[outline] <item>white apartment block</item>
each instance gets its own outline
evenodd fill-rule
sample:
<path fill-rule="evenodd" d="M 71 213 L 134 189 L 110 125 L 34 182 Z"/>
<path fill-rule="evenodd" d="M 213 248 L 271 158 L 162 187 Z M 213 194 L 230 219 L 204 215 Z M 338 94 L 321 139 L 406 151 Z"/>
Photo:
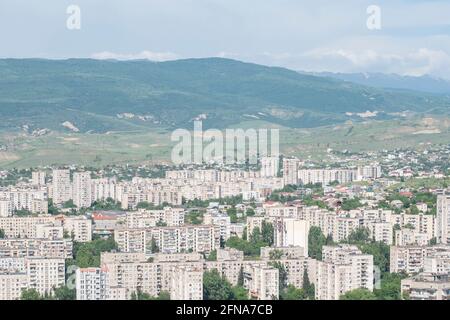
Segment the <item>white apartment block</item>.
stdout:
<path fill-rule="evenodd" d="M 65 260 L 63 259 L 51 258 L 31 257 L 26 260 L 27 270 L 27 284 L 29 289 L 36 289 L 42 296 L 46 293 L 51 294 L 54 288 L 57 288 L 65 284 Z"/>
<path fill-rule="evenodd" d="M 356 171 L 347 169 L 303 169 L 298 171 L 298 180 L 303 184 L 315 184 L 319 183 L 323 185 L 328 185 L 332 182 L 337 181 L 340 183 L 346 183 L 351 182 L 356 179 Z"/>
<path fill-rule="evenodd" d="M 450 244 L 450 194 L 443 192 L 437 196 L 437 208 L 436 223 L 436 227 L 437 243 Z"/>
<path fill-rule="evenodd" d="M 1 201 L 0 199 L 0 217 L 8 217 L 12 215 L 13 213 L 13 208 L 10 200 L 6 200 L 2 199 Z"/>
<path fill-rule="evenodd" d="M 262 157 L 261 160 L 261 168 L 260 173 L 261 171 L 261 177 L 277 177 L 278 173 L 279 165 L 279 157 Z"/>
<path fill-rule="evenodd" d="M 323 246 L 323 261 L 317 261 L 316 280 L 316 299 L 321 300 L 338 300 L 340 296 L 351 290 L 359 288 L 365 288 L 371 291 L 373 290 L 374 275 L 373 274 L 373 256 L 362 254 L 360 250 L 355 246 L 347 245 L 341 245 L 337 246 Z"/>
<path fill-rule="evenodd" d="M 92 241 L 92 220 L 84 216 L 73 216 L 75 217 L 68 216 L 64 216 L 63 221 L 63 227 L 66 232 L 72 237 L 74 241 L 81 242 L 87 242 Z"/>
<path fill-rule="evenodd" d="M 403 298 L 407 297 L 411 300 L 450 300 L 450 280 L 448 274 L 421 273 L 412 277 L 401 280 L 401 290 Z"/>
<path fill-rule="evenodd" d="M 278 300 L 279 296 L 279 269 L 268 266 L 252 265 L 247 265 L 244 269 L 244 287 L 249 290 L 249 294 L 251 298 L 259 300 Z"/>
<path fill-rule="evenodd" d="M 72 188 L 70 176 L 70 170 L 66 169 L 54 169 L 52 175 L 52 195 L 53 203 L 57 205 L 63 204 L 72 198 Z"/>
<path fill-rule="evenodd" d="M 390 253 L 390 272 L 392 273 L 405 272 L 409 274 L 417 273 L 422 271 L 424 264 L 424 259 L 427 255 L 427 251 L 426 247 L 422 246 L 405 246 L 399 247 L 395 246 L 391 246 Z"/>
<path fill-rule="evenodd" d="M 208 253 L 220 247 L 220 230 L 218 226 L 210 225 L 187 225 L 176 227 L 164 227 L 144 228 L 130 229 L 126 228 L 116 229 L 114 233 L 115 240 L 118 244 L 120 250 L 126 252 L 138 252 L 151 253 L 150 245 L 153 238 L 156 243 L 161 253 L 176 253 L 192 251 Z"/>
<path fill-rule="evenodd" d="M 415 274 L 424 271 L 432 273 L 443 273 L 450 272 L 450 246 L 446 245 L 437 245 L 435 246 L 391 246 L 390 255 L 390 272 L 405 272 L 409 274 Z"/>
<path fill-rule="evenodd" d="M 356 180 L 361 180 L 376 179 L 381 178 L 382 174 L 382 171 L 381 166 L 377 165 L 367 165 L 365 166 L 359 166 L 357 169 Z"/>
<path fill-rule="evenodd" d="M 397 246 L 424 246 L 428 245 L 429 241 L 429 239 L 428 234 L 424 233 L 420 233 L 415 230 L 416 229 L 403 228 L 403 229 L 395 231 L 395 241 L 394 245 Z"/>
<path fill-rule="evenodd" d="M 76 271 L 76 300 L 107 300 L 108 296 L 108 274 L 105 268 L 78 268 Z"/>
<path fill-rule="evenodd" d="M 176 266 L 172 274 L 170 293 L 171 300 L 203 300 L 203 268 L 197 269 L 190 267 L 180 266 Z"/>
<path fill-rule="evenodd" d="M 128 212 L 126 213 L 125 222 L 127 228 L 144 228 L 155 227 L 159 223 L 163 223 L 168 226 L 180 226 L 184 224 L 185 214 L 185 210 L 181 208 L 175 208 L 167 207 L 162 210 L 147 210 L 141 209 L 137 211 Z"/>
<path fill-rule="evenodd" d="M 226 214 L 222 214 L 218 213 L 216 214 L 210 213 L 206 213 L 203 217 L 203 224 L 208 225 L 213 225 L 218 227 L 220 231 L 220 238 L 224 241 L 228 240 L 230 238 L 231 234 L 231 221 L 230 217 Z"/>
<path fill-rule="evenodd" d="M 73 175 L 73 188 L 72 186 L 73 198 L 74 204 L 79 208 L 86 208 L 90 207 L 92 203 L 92 199 L 91 182 L 90 172 L 75 172 Z"/>
<path fill-rule="evenodd" d="M 72 258 L 73 242 L 69 239 L 56 239 L 52 240 L 42 239 L 0 239 L 0 257 L 37 257 L 58 258 L 67 259 Z"/>
<path fill-rule="evenodd" d="M 292 159 L 284 158 L 283 161 L 283 180 L 285 185 L 296 185 L 299 183 L 298 178 L 298 170 L 300 162 L 298 159 Z"/>
<path fill-rule="evenodd" d="M 308 251 L 308 238 L 310 226 L 308 221 L 291 218 L 278 218 L 273 221 L 274 231 L 274 247 L 302 247 L 304 250 L 304 254 L 306 258 Z"/>
<path fill-rule="evenodd" d="M 26 261 L 24 257 L 15 257 L 8 256 L 4 257 L 0 257 L 0 273 L 4 272 L 15 273 L 25 273 L 26 269 Z"/>
<path fill-rule="evenodd" d="M 46 182 L 45 183 L 46 177 L 46 173 L 43 171 L 33 171 L 32 174 L 32 179 L 31 181 L 33 185 L 40 186 L 44 186 Z"/>
<path fill-rule="evenodd" d="M 59 224 L 48 223 L 50 224 L 37 224 L 36 227 L 36 238 L 41 239 L 50 239 L 48 240 L 62 239 L 64 236 L 64 230 L 62 225 L 57 225 Z"/>
<path fill-rule="evenodd" d="M 0 190 L 0 199 L 2 200 L 1 215 L 3 217 L 11 215 L 15 210 L 27 210 L 33 213 L 44 213 L 44 214 L 48 212 L 48 207 L 47 194 L 45 189 L 38 189 L 26 187 L 21 188 L 11 187 L 7 187 Z M 5 203 L 9 200 L 9 205 Z"/>
<path fill-rule="evenodd" d="M 0 227 L 5 233 L 6 238 L 37 238 L 36 233 L 37 225 L 57 224 L 56 218 L 54 216 L 46 215 L 42 215 L 38 216 L 32 216 L 20 217 L 16 216 L 8 217 L 0 217 Z"/>
<path fill-rule="evenodd" d="M 0 272 L 0 300 L 19 300 L 21 295 L 22 290 L 27 289 L 27 277 L 26 273 L 18 273 Z"/>

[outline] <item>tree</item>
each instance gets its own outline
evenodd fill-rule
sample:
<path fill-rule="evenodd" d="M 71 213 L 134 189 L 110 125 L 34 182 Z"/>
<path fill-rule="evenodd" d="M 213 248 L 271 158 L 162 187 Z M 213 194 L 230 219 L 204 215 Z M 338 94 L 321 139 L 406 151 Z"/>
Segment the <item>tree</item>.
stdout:
<path fill-rule="evenodd" d="M 204 272 L 203 277 L 203 296 L 204 300 L 232 300 L 233 296 L 232 286 L 227 280 L 222 277 L 216 269 L 211 269 L 213 270 Z"/>
<path fill-rule="evenodd" d="M 248 292 L 244 287 L 240 286 L 235 286 L 232 288 L 233 298 L 235 300 L 248 300 Z"/>
<path fill-rule="evenodd" d="M 340 300 L 376 300 L 376 298 L 375 294 L 368 290 L 364 288 L 360 288 L 347 292 L 343 295 L 341 295 Z"/>
<path fill-rule="evenodd" d="M 155 253 L 159 252 L 159 248 L 157 243 L 155 239 L 153 238 L 155 237 L 152 237 L 150 243 L 150 247 L 151 253 Z"/>
<path fill-rule="evenodd" d="M 250 242 L 255 243 L 257 243 L 263 240 L 262 239 L 261 233 L 259 227 L 255 227 L 252 232 L 250 236 Z"/>
<path fill-rule="evenodd" d="M 209 261 L 217 261 L 217 250 L 212 250 L 208 256 L 207 259 Z"/>
<path fill-rule="evenodd" d="M 299 289 L 292 285 L 288 285 L 286 289 L 281 292 L 280 293 L 280 300 L 303 300 L 304 298 L 304 291 L 301 289 Z"/>
<path fill-rule="evenodd" d="M 303 289 L 305 299 L 312 300 L 316 299 L 315 298 L 315 285 L 310 282 L 307 270 L 305 269 L 303 274 L 303 278 L 302 291 Z"/>
<path fill-rule="evenodd" d="M 185 220 L 186 224 L 190 224 L 197 225 L 201 224 L 203 221 L 203 213 L 197 210 L 190 210 L 186 216 L 185 214 Z"/>
<path fill-rule="evenodd" d="M 283 256 L 283 251 L 278 249 L 274 249 L 269 252 L 269 259 L 272 260 L 280 260 Z"/>
<path fill-rule="evenodd" d="M 243 266 L 241 266 L 238 276 L 238 278 L 237 285 L 239 286 L 243 286 L 244 284 L 244 275 Z"/>
<path fill-rule="evenodd" d="M 32 288 L 33 289 L 26 289 L 22 290 L 20 298 L 20 300 L 42 300 L 42 298 L 38 291 L 36 289 Z"/>
<path fill-rule="evenodd" d="M 96 239 L 92 241 L 83 243 L 79 243 L 75 242 L 73 250 L 74 256 L 74 261 L 77 266 L 81 268 L 94 267 L 100 267 L 100 256 L 101 252 L 107 252 L 118 249 L 117 244 L 112 237 L 110 237 L 106 239 Z"/>
<path fill-rule="evenodd" d="M 401 300 L 401 280 L 407 277 L 407 274 L 401 273 L 392 273 L 386 272 L 382 274 L 381 283 L 381 289 L 375 289 L 374 292 L 377 297 L 377 299 L 382 300 Z"/>
<path fill-rule="evenodd" d="M 246 211 L 246 216 L 254 216 L 255 214 L 255 213 L 254 209 L 250 208 L 249 207 Z"/>
<path fill-rule="evenodd" d="M 270 246 L 274 243 L 274 229 L 272 224 L 265 221 L 262 222 L 262 227 L 261 232 L 262 240 Z"/>
<path fill-rule="evenodd" d="M 357 243 L 364 243 L 370 241 L 370 232 L 368 228 L 362 227 L 358 227 L 360 228 L 357 228 L 350 233 L 348 237 L 348 243 L 356 244 Z"/>
<path fill-rule="evenodd" d="M 5 237 L 5 233 L 3 229 L 0 229 L 0 239 L 4 239 Z"/>
<path fill-rule="evenodd" d="M 321 260 L 322 260 L 322 249 L 323 245 L 325 245 L 327 241 L 327 239 L 322 232 L 320 228 L 316 226 L 312 226 L 309 231 L 308 240 L 308 256 L 314 259 Z"/>
<path fill-rule="evenodd" d="M 63 207 L 64 208 L 76 208 L 76 206 L 73 201 L 72 199 L 67 200 L 69 201 L 64 202 Z"/>
<path fill-rule="evenodd" d="M 358 244 L 358 248 L 365 254 L 373 255 L 374 265 L 377 265 L 382 273 L 389 272 L 390 252 L 390 247 L 386 244 L 382 242 L 371 242 L 373 243 Z"/>
<path fill-rule="evenodd" d="M 55 300 L 76 300 L 76 290 L 74 289 L 70 289 L 66 286 L 68 285 L 65 285 L 54 289 L 54 296 Z"/>
<path fill-rule="evenodd" d="M 341 206 L 342 210 L 348 211 L 356 209 L 363 206 L 364 205 L 360 202 L 359 198 L 355 198 L 351 199 L 344 199 Z"/>
<path fill-rule="evenodd" d="M 153 298 L 147 293 L 142 292 L 140 288 L 137 288 L 137 291 L 132 293 L 130 299 L 131 300 L 150 300 Z"/>
<path fill-rule="evenodd" d="M 170 293 L 167 291 L 161 291 L 158 296 L 158 297 L 151 299 L 154 300 L 170 300 Z"/>

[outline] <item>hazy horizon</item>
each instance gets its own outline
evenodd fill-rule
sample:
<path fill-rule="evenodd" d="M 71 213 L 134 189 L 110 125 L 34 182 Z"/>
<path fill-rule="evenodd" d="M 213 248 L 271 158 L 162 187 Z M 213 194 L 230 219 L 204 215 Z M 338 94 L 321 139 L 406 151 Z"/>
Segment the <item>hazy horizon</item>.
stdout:
<path fill-rule="evenodd" d="M 351 73 L 371 72 L 416 76 L 427 75 L 450 79 L 450 25 L 447 14 L 450 10 L 450 2 L 441 0 L 404 0 L 394 1 L 351 0 L 341 3 L 320 0 L 316 1 L 272 0 L 261 1 L 213 0 L 130 0 L 125 3 L 115 0 L 88 1 L 46 0 L 31 3 L 24 0 L 5 0 L 0 3 L 0 36 L 2 43 L 0 58 L 41 58 L 54 59 L 77 58 L 114 59 L 120 60 L 143 59 L 158 61 L 191 58 L 220 57 L 271 66 L 277 66 L 299 71 Z M 80 29 L 70 31 L 67 27 L 67 21 L 71 14 L 67 12 L 69 5 L 76 5 L 80 10 Z M 380 7 L 380 29 L 369 29 L 366 24 L 369 17 L 367 10 L 372 4 Z"/>

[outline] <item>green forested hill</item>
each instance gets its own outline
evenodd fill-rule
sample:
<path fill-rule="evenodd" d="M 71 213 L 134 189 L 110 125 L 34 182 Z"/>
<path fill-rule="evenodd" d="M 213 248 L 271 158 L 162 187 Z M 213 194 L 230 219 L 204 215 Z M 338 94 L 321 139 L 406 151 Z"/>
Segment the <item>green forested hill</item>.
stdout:
<path fill-rule="evenodd" d="M 447 113 L 450 108 L 449 97 L 422 93 L 379 89 L 357 85 L 338 80 L 301 74 L 287 69 L 270 67 L 217 58 L 182 60 L 158 63 L 146 61 L 104 61 L 85 59 L 53 60 L 27 59 L 0 59 L 0 102 L 1 130 L 11 130 L 27 126 L 31 129 L 46 128 L 54 130 L 68 130 L 60 124 L 68 120 L 82 132 L 131 131 L 153 126 L 174 127 L 191 127 L 190 121 L 201 114 L 204 119 L 204 126 L 220 128 L 246 120 L 258 119 L 290 127 L 314 127 L 342 122 L 349 119 L 362 119 L 354 114 L 378 110 L 377 119 L 388 119 L 403 111 L 411 111 L 419 113 Z"/>

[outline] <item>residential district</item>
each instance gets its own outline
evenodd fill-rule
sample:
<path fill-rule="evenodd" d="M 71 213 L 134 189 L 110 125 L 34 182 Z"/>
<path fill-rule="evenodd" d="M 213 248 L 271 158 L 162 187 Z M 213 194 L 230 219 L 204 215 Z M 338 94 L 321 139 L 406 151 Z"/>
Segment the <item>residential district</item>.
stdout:
<path fill-rule="evenodd" d="M 0 299 L 118 300 L 131 299 L 211 300 L 218 299 L 241 300 L 300 300 L 379 299 L 450 300 L 450 192 L 447 193 L 449 148 L 428 146 L 419 151 L 405 150 L 385 151 L 373 154 L 330 153 L 328 163 L 316 163 L 312 160 L 283 157 L 264 157 L 256 166 L 203 164 L 180 167 L 148 166 L 111 166 L 101 169 L 72 166 L 62 168 L 42 167 L 25 170 L 13 169 L 0 171 Z"/>

